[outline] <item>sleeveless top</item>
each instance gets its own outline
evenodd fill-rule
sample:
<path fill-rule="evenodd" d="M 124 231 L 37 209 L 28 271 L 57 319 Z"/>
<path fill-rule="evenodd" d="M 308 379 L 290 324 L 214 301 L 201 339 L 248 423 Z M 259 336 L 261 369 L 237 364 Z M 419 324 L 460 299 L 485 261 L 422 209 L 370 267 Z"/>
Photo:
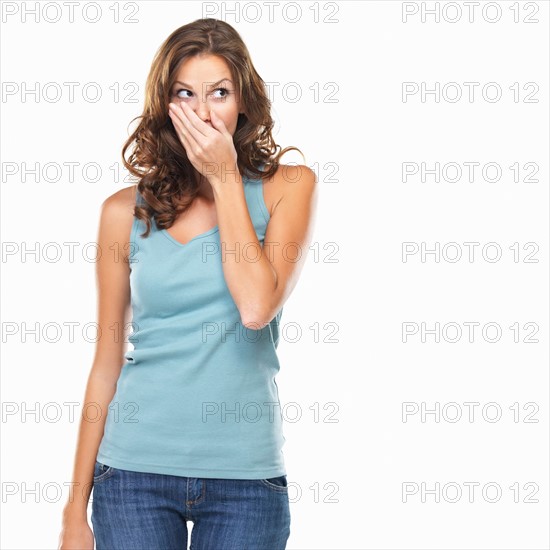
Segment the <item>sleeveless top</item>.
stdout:
<path fill-rule="evenodd" d="M 133 333 L 128 338 L 134 348 L 126 352 L 114 395 L 107 412 L 104 433 L 96 456 L 99 462 L 125 470 L 193 477 L 237 479 L 264 479 L 286 475 L 282 448 L 286 440 L 282 431 L 282 416 L 275 377 L 280 367 L 276 352 L 282 308 L 266 326 L 258 330 L 245 327 L 225 281 L 222 264 L 223 256 L 236 253 L 220 243 L 218 225 L 183 244 L 176 240 L 165 230 L 159 230 L 153 218 L 151 233 L 146 239 L 140 236 L 146 224 L 134 216 L 131 235 L 129 260 Z M 242 176 L 244 190 L 249 213 L 258 239 L 262 247 L 270 216 L 264 200 L 262 181 Z M 258 248 L 241 246 L 241 261 L 254 261 Z M 144 201 L 136 190 L 136 201 Z"/>

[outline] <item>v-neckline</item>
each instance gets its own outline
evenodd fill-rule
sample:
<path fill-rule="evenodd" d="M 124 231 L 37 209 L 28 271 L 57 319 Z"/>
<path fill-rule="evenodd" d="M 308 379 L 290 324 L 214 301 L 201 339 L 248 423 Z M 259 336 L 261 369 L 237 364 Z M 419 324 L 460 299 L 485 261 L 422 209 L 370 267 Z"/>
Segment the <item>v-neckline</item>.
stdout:
<path fill-rule="evenodd" d="M 217 223 L 215 226 L 205 232 L 201 233 L 202 234 L 197 235 L 185 243 L 182 243 L 176 239 L 169 233 L 166 228 L 159 231 L 164 234 L 169 240 L 181 247 L 186 247 L 194 241 L 199 239 L 210 235 L 215 233 L 219 231 L 219 227 Z"/>
<path fill-rule="evenodd" d="M 195 241 L 216 233 L 219 231 L 219 226 L 217 223 L 215 226 L 208 230 L 194 237 L 187 242 L 186 243 L 182 243 L 176 239 L 169 233 L 167 229 L 163 229 L 157 230 L 161 233 L 169 240 L 173 243 L 182 248 L 186 247 Z M 242 178 L 244 188 L 249 183 L 249 179 L 245 177 Z M 155 227 L 157 227 L 155 221 Z"/>

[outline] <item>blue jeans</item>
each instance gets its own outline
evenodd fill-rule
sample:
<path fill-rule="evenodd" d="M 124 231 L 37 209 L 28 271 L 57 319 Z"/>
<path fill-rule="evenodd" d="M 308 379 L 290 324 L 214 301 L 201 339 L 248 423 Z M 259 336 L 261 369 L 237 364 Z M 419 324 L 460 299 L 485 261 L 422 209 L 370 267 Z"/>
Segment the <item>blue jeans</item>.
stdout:
<path fill-rule="evenodd" d="M 196 478 L 162 474 L 135 472 L 111 467 L 96 461 L 94 472 L 94 481 L 91 519 L 97 550 L 186 550 L 188 537 L 187 520 L 193 523 L 190 550 L 284 550 L 290 533 L 290 515 L 287 480 L 285 476 L 268 479 L 232 479 Z"/>

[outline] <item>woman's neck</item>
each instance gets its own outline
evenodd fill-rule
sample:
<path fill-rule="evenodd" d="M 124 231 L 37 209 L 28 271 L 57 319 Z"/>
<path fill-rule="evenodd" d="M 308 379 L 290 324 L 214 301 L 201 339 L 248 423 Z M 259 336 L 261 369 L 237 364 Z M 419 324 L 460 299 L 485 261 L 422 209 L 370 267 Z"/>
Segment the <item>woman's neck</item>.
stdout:
<path fill-rule="evenodd" d="M 207 199 L 210 201 L 214 200 L 213 191 L 211 185 L 206 178 L 195 169 L 194 170 L 195 177 L 199 184 L 199 196 Z"/>

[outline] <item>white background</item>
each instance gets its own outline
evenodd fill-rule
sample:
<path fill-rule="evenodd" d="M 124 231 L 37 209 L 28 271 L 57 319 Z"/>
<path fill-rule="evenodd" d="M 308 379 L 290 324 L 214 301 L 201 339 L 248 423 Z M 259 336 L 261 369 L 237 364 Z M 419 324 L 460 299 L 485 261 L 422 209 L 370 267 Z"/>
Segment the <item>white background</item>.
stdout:
<path fill-rule="evenodd" d="M 423 22 L 419 11 L 435 2 L 300 2 L 301 15 L 280 1 L 271 23 L 266 3 L 224 3 L 241 14 L 222 13 L 222 3 L 138 2 L 133 24 L 121 22 L 134 11 L 131 2 L 120 2 L 118 24 L 110 1 L 97 3 L 103 12 L 95 24 L 83 20 L 82 3 L 75 7 L 73 23 L 63 3 L 50 2 L 62 11 L 58 23 L 21 15 L 36 4 L 3 2 L 1 35 L 2 275 L 2 549 L 55 549 L 73 463 L 80 408 L 71 419 L 66 402 L 81 403 L 95 345 L 83 337 L 83 325 L 96 321 L 95 265 L 81 256 L 85 244 L 95 242 L 102 200 L 132 182 L 123 180 L 120 153 L 131 119 L 141 114 L 144 84 L 154 53 L 173 29 L 209 14 L 233 25 L 242 36 L 264 81 L 278 84 L 272 97 L 278 145 L 297 145 L 318 174 L 320 195 L 314 240 L 302 278 L 283 311 L 278 382 L 282 406 L 294 402 L 286 411 L 284 450 L 290 488 L 292 524 L 287 549 L 540 549 L 549 547 L 548 504 L 548 168 L 549 4 L 543 1 L 516 3 L 519 22 L 514 22 L 514 2 L 479 2 L 471 22 L 464 2 L 456 3 L 463 15 L 452 24 L 455 9 L 440 1 L 441 21 L 429 14 Z M 495 163 L 503 170 L 499 181 L 485 181 L 478 167 L 471 183 L 465 170 L 459 182 L 401 176 L 402 164 Z M 402 418 L 402 403 L 462 404 L 462 419 L 452 423 L 452 407 L 436 422 L 433 415 Z M 456 103 L 434 95 L 401 97 L 404 81 L 429 87 L 457 82 L 465 96 Z M 403 242 L 461 246 L 462 259 L 414 255 L 402 260 Z M 464 331 L 454 344 L 452 325 L 438 343 L 416 334 L 403 341 L 401 331 L 405 321 L 432 328 L 456 322 Z M 502 258 L 494 263 L 483 257 L 482 246 L 492 241 L 502 248 Z M 487 322 L 501 326 L 501 339 L 491 344 L 480 331 Z M 490 82 L 499 84 L 503 97 L 491 103 L 480 92 Z M 86 83 L 97 83 L 103 95 L 94 103 L 81 95 Z M 98 182 L 86 177 L 83 165 L 96 162 L 102 170 Z M 302 98 L 294 103 L 282 91 L 290 82 L 301 89 Z M 57 242 L 62 254 L 57 260 L 46 260 L 45 244 Z M 524 243 L 537 243 L 536 263 L 525 263 Z M 48 83 L 59 86 L 61 98 L 47 100 L 41 92 Z M 493 491 L 481 492 L 487 482 L 501 487 L 501 499 L 492 503 Z M 526 423 L 525 403 L 536 403 L 535 422 Z M 503 410 L 500 421 L 490 422 L 496 408 L 481 409 L 491 401 Z M 464 242 L 480 242 L 471 263 Z M 535 163 L 539 171 L 526 181 L 525 163 Z M 524 102 L 533 81 L 538 87 L 534 103 Z M 439 503 L 432 492 L 422 498 L 420 487 L 434 489 L 439 482 Z M 464 82 L 479 82 L 469 103 Z M 479 402 L 471 423 L 464 402 Z M 404 501 L 403 483 L 420 488 Z M 294 151 L 283 158 L 286 163 L 304 162 Z M 480 323 L 469 343 L 467 322 Z M 64 82 L 78 83 L 73 101 Z M 519 242 L 520 261 L 516 263 L 510 247 Z M 518 183 L 509 167 L 516 163 L 521 167 Z M 466 483 L 478 483 L 470 503 Z M 23 247 L 38 249 L 38 256 L 20 254 Z M 62 164 L 77 162 L 74 178 Z M 63 243 L 76 242 L 74 260 Z M 529 322 L 539 327 L 528 344 Z M 519 423 L 508 407 L 519 403 Z M 317 82 L 321 95 L 316 102 L 311 88 Z M 31 331 L 38 323 L 39 333 L 23 335 L 25 324 Z M 519 502 L 514 502 L 513 483 L 519 484 Z M 513 324 L 519 325 L 519 342 L 514 342 Z M 519 102 L 509 88 L 518 82 Z M 122 101 L 135 88 L 135 102 Z M 403 21 L 403 9 L 418 10 Z M 65 323 L 76 323 L 73 339 Z M 20 411 L 37 408 L 37 414 L 22 415 Z M 464 492 L 454 503 L 456 485 Z M 39 93 L 22 94 L 24 86 Z M 293 343 L 294 327 L 302 333 Z M 297 408 L 303 416 L 293 423 Z"/>

